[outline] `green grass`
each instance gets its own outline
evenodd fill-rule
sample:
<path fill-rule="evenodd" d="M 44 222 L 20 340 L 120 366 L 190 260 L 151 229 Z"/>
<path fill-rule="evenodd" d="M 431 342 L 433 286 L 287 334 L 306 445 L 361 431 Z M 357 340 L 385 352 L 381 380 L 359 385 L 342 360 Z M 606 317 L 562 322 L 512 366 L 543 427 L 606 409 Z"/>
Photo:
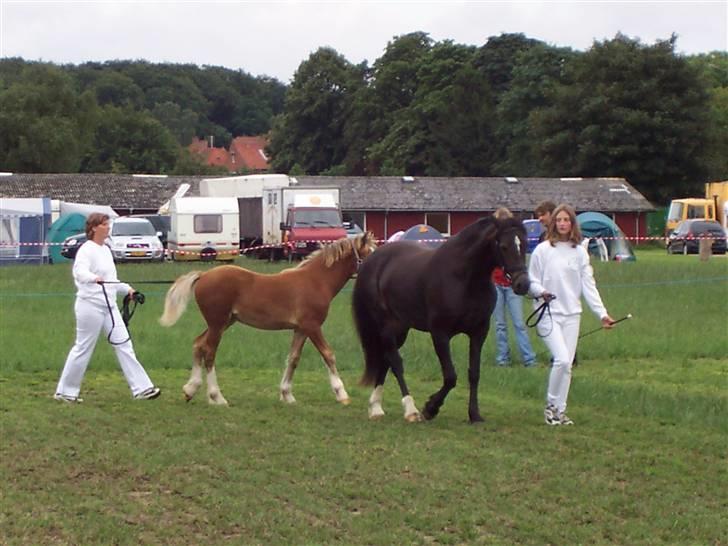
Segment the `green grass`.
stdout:
<path fill-rule="evenodd" d="M 635 315 L 611 332 L 600 332 L 581 340 L 570 398 L 570 414 L 578 424 L 567 429 L 549 429 L 541 421 L 548 355 L 539 339 L 532 338 L 542 364 L 538 369 L 494 368 L 493 338 L 486 343 L 480 394 L 485 426 L 467 424 L 466 338 L 455 338 L 452 348 L 461 379 L 434 421 L 419 425 L 404 423 L 395 382 L 388 382 L 383 401 L 387 417 L 375 424 L 365 418 L 369 390 L 358 386 L 362 359 L 350 315 L 350 286 L 335 299 L 324 332 L 337 354 L 338 366 L 353 401 L 347 408 L 335 403 L 320 356 L 307 343 L 293 386 L 298 403 L 290 407 L 279 402 L 277 389 L 291 334 L 234 327 L 224 337 L 218 356 L 218 378 L 230 408 L 208 407 L 202 390 L 190 404 L 183 401 L 180 388 L 188 378 L 192 340 L 203 328 L 194 303 L 173 329 L 157 327 L 165 286 L 136 284 L 148 297 L 131 322 L 135 348 L 153 380 L 165 390 L 160 400 L 132 402 L 110 346 L 100 340 L 82 388 L 85 404 L 67 407 L 50 398 L 74 334 L 72 285 L 69 266 L 2 268 L 0 277 L 0 544 L 727 544 L 725 521 L 727 480 L 728 348 L 728 260 L 717 257 L 703 264 L 694 256 L 665 256 L 662 250 L 639 251 L 637 263 L 594 264 L 602 295 L 612 316 Z M 402 352 L 412 393 L 420 407 L 442 380 L 428 336 L 413 332 Z M 119 276 L 127 281 L 173 278 L 196 265 L 120 265 Z M 280 266 L 242 259 L 242 266 L 273 272 Z M 596 318 L 585 310 L 582 331 L 596 327 Z"/>

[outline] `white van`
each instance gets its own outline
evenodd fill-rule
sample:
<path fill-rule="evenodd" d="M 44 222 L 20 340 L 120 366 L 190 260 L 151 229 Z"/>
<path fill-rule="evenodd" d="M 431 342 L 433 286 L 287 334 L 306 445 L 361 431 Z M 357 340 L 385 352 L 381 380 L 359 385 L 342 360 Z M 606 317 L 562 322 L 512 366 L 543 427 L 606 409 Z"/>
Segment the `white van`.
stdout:
<path fill-rule="evenodd" d="M 176 197 L 170 200 L 169 210 L 171 222 L 168 238 L 168 252 L 173 259 L 179 261 L 202 260 L 234 260 L 239 254 L 239 219 L 237 199 L 222 197 Z"/>

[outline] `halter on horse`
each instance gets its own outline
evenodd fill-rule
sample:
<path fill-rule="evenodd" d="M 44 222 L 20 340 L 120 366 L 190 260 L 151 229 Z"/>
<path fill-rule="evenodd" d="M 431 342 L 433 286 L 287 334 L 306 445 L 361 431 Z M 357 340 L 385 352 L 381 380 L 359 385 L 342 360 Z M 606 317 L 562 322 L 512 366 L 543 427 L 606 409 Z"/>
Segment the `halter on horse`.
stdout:
<path fill-rule="evenodd" d="M 409 422 L 435 418 L 448 392 L 455 386 L 457 378 L 450 351 L 450 339 L 461 332 L 470 338 L 468 379 L 470 384 L 469 417 L 471 422 L 482 421 L 478 405 L 478 390 L 481 351 L 487 335 L 496 295 L 490 276 L 495 267 L 502 266 L 511 278 L 514 292 L 520 295 L 527 293 L 529 282 L 525 264 L 526 248 L 526 231 L 519 220 L 483 218 L 470 225 L 433 251 L 414 242 L 397 242 L 386 245 L 365 262 L 359 272 L 353 293 L 353 314 L 365 356 L 365 370 L 361 383 L 375 386 L 369 401 L 369 417 L 375 419 L 384 415 L 382 408 L 382 389 L 387 372 L 391 369 L 399 384 L 405 417 Z M 405 383 L 403 363 L 398 350 L 406 340 L 410 327 L 430 333 L 443 372 L 443 387 L 430 397 L 420 415 Z"/>
<path fill-rule="evenodd" d="M 202 383 L 202 364 L 206 367 L 208 401 L 212 404 L 228 404 L 218 386 L 215 370 L 215 355 L 223 333 L 232 324 L 239 322 L 264 330 L 293 329 L 293 337 L 285 371 L 280 386 L 280 399 L 289 403 L 295 402 L 292 392 L 292 379 L 306 340 L 311 339 L 328 367 L 330 383 L 338 402 L 349 404 L 349 398 L 337 371 L 334 353 L 324 338 L 320 328 L 327 317 L 330 302 L 357 270 L 362 259 L 367 257 L 376 247 L 373 234 L 366 233 L 352 239 L 342 239 L 324 247 L 312 254 L 298 266 L 272 275 L 259 274 L 237 266 L 227 265 L 219 266 L 203 273 L 194 271 L 179 277 L 167 293 L 164 313 L 159 322 L 164 326 L 170 326 L 176 322 L 184 311 L 193 290 L 200 310 L 208 327 L 194 342 L 192 375 L 183 388 L 186 399 L 191 400 Z"/>

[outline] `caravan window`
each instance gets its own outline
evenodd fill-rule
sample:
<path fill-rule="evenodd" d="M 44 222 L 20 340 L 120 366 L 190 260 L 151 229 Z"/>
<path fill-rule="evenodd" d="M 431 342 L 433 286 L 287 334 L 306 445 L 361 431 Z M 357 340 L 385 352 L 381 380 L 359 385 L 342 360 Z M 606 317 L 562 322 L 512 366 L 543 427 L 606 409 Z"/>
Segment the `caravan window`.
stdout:
<path fill-rule="evenodd" d="M 222 215 L 216 214 L 207 214 L 203 215 L 194 215 L 194 233 L 222 233 L 223 223 Z"/>

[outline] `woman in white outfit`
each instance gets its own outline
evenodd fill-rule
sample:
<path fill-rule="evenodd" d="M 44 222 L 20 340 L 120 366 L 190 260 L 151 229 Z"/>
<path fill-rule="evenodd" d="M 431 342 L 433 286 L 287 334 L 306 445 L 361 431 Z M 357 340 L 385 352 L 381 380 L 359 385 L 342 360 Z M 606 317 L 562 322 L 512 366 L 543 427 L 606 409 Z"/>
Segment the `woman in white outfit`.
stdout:
<path fill-rule="evenodd" d="M 113 346 L 121 368 L 135 399 L 155 399 L 161 394 L 161 390 L 153 385 L 145 370 L 137 359 L 126 327 L 123 321 L 116 302 L 117 293 L 134 294 L 134 289 L 126 283 L 119 283 L 111 251 L 105 243 L 109 230 L 109 218 L 106 214 L 94 213 L 87 218 L 85 229 L 88 240 L 78 250 L 73 267 L 73 277 L 77 289 L 75 305 L 76 327 L 75 343 L 68 355 L 54 396 L 56 400 L 71 403 L 83 401 L 79 396 L 82 381 L 100 333 L 103 328 Z M 103 291 L 104 286 L 108 295 L 108 303 Z M 113 283 L 102 286 L 101 281 Z"/>
<path fill-rule="evenodd" d="M 549 379 L 546 404 L 544 412 L 545 422 L 549 425 L 572 425 L 573 421 L 565 413 L 571 378 L 571 369 L 577 345 L 582 307 L 580 299 L 582 295 L 590 308 L 600 319 L 604 328 L 612 328 L 614 321 L 607 312 L 596 286 L 587 251 L 580 245 L 581 237 L 574 209 L 567 205 L 562 204 L 555 209 L 546 232 L 546 239 L 537 246 L 532 255 L 529 266 L 530 287 L 529 291 L 532 296 L 550 301 L 550 316 L 546 312 L 536 328 L 551 352 L 553 362 Z"/>

